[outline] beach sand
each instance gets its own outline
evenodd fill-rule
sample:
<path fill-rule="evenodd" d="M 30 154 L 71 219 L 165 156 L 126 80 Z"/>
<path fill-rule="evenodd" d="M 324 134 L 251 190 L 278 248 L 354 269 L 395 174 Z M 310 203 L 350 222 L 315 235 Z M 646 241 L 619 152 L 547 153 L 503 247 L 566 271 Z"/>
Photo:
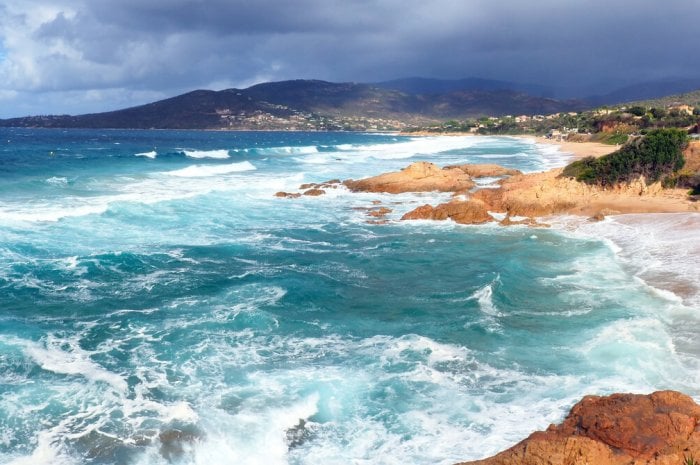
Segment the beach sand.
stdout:
<path fill-rule="evenodd" d="M 578 159 L 590 156 L 597 157 L 603 156 L 611 153 L 619 149 L 620 145 L 613 145 L 596 142 L 580 142 L 558 141 L 539 136 L 514 136 L 518 138 L 534 139 L 538 143 L 542 144 L 555 145 L 559 147 L 561 151 L 573 154 L 574 158 Z"/>
<path fill-rule="evenodd" d="M 620 145 L 613 145 L 596 142 L 582 142 L 558 141 L 541 136 L 527 135 L 503 135 L 502 137 L 508 137 L 530 140 L 540 144 L 554 145 L 559 147 L 562 152 L 571 153 L 575 159 L 583 158 L 589 156 L 599 157 L 611 153 L 620 148 Z M 492 135 L 484 136 L 471 133 L 459 132 L 433 133 L 425 131 L 410 133 L 402 133 L 402 135 L 426 137 L 455 137 L 459 136 L 464 137 L 501 137 L 498 135 Z"/>

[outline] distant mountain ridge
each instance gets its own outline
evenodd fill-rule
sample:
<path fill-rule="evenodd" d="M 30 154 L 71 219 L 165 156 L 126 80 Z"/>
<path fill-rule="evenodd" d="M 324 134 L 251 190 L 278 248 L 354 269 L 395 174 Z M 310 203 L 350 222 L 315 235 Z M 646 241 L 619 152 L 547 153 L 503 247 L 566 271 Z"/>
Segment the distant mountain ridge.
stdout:
<path fill-rule="evenodd" d="M 619 99 L 632 100 L 634 94 L 647 98 L 655 96 L 665 88 L 688 90 L 696 82 L 692 80 L 658 83 L 649 83 L 622 89 L 606 96 L 577 100 L 560 100 L 536 95 L 545 95 L 551 90 L 544 86 L 474 78 L 451 80 L 408 78 L 374 84 L 352 83 L 338 83 L 316 80 L 291 80 L 258 84 L 245 89 L 199 90 L 147 104 L 114 111 L 73 116 L 67 115 L 33 116 L 0 120 L 0 126 L 82 128 L 281 130 L 394 130 L 453 119 L 464 119 L 491 116 L 548 114 L 588 109 L 604 103 L 619 103 Z"/>
<path fill-rule="evenodd" d="M 694 79 L 679 79 L 652 81 L 639 83 L 621 88 L 604 95 L 587 97 L 585 100 L 592 103 L 594 106 L 603 105 L 608 105 L 639 101 L 643 101 L 663 98 L 668 96 L 689 93 L 700 89 L 700 78 Z"/>
<path fill-rule="evenodd" d="M 293 80 L 259 84 L 245 89 L 230 89 L 219 91 L 199 90 L 148 104 L 109 112 L 82 115 L 36 116 L 0 120 L 0 126 L 44 127 L 120 128 L 207 129 L 352 130 L 401 129 L 411 124 L 422 124 L 453 118 L 463 118 L 511 114 L 543 114 L 584 108 L 584 103 L 577 101 L 562 101 L 532 96 L 510 90 L 465 90 L 427 95 L 420 95 L 359 83 L 337 83 L 315 80 Z"/>
<path fill-rule="evenodd" d="M 551 97 L 555 94 L 555 90 L 551 87 L 535 84 L 513 82 L 480 78 L 446 79 L 441 79 L 417 77 L 412 77 L 374 83 L 375 87 L 398 90 L 410 94 L 442 94 L 460 91 L 493 91 L 504 90 L 518 92 L 541 97 Z"/>

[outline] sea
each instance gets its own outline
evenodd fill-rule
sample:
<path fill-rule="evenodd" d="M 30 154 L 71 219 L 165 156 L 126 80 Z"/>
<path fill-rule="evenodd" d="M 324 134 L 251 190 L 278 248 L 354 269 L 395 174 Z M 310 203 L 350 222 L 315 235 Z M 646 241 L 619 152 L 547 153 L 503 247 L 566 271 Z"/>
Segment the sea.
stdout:
<path fill-rule="evenodd" d="M 369 176 L 400 169 L 419 159 L 439 164 L 496 163 L 530 173 L 564 165 L 572 155 L 528 139 L 501 137 L 412 137 L 393 134 L 19 129 L 0 129 L 0 463 L 17 465 L 124 464 L 128 465 L 447 464 L 489 456 L 560 420 L 582 396 L 675 389 L 700 399 L 700 217 L 696 214 L 610 216 L 599 223 L 571 217 L 548 218 L 551 228 L 469 226 L 437 221 L 399 221 L 402 214 L 420 205 L 447 201 L 449 193 L 389 194 L 352 193 L 339 186 L 318 197 L 277 198 L 276 191 L 299 192 L 299 184 Z M 378 205 L 391 209 L 385 223 L 367 215 Z M 482 179 L 481 188 L 492 188 L 496 179 Z"/>

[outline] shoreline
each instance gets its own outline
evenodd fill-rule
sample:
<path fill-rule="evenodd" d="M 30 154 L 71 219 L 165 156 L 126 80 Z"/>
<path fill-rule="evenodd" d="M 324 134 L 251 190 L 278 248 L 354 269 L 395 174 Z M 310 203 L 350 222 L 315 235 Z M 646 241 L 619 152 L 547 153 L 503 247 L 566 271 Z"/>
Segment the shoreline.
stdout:
<path fill-rule="evenodd" d="M 584 142 L 560 141 L 549 139 L 543 136 L 531 134 L 519 134 L 511 135 L 507 134 L 501 135 L 484 135 L 471 133 L 457 132 L 451 132 L 433 133 L 425 131 L 421 131 L 413 133 L 397 133 L 403 136 L 428 137 L 498 137 L 511 138 L 529 141 L 539 144 L 558 146 L 561 152 L 572 154 L 574 160 L 589 156 L 598 157 L 606 155 L 615 151 L 621 146 L 588 141 Z"/>
<path fill-rule="evenodd" d="M 610 241 L 612 251 L 630 273 L 653 289 L 670 293 L 689 307 L 700 305 L 700 280 L 692 280 L 695 275 L 692 265 L 700 260 L 700 213 L 686 212 L 668 212 L 666 213 L 638 213 L 614 215 L 604 221 L 590 222 L 578 216 L 561 216 L 553 217 L 551 223 L 554 229 L 593 239 Z"/>
<path fill-rule="evenodd" d="M 506 136 L 524 140 L 534 140 L 536 143 L 541 144 L 557 146 L 561 152 L 573 154 L 573 159 L 579 159 L 591 156 L 597 158 L 611 153 L 619 149 L 619 145 L 604 144 L 599 142 L 582 142 L 560 141 L 553 140 L 542 136 L 520 135 Z"/>

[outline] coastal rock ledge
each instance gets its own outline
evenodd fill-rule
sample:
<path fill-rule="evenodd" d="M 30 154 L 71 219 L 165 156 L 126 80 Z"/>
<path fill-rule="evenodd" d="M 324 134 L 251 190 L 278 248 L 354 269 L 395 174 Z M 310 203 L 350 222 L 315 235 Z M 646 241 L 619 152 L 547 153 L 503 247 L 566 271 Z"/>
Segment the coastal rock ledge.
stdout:
<path fill-rule="evenodd" d="M 416 162 L 398 172 L 393 172 L 359 180 L 345 180 L 344 185 L 353 192 L 368 192 L 397 194 L 407 192 L 429 192 L 433 191 L 446 192 L 457 192 L 466 191 L 475 186 L 470 176 L 459 167 L 447 168 L 441 168 L 431 162 Z"/>
<path fill-rule="evenodd" d="M 574 464 L 607 465 L 683 465 L 690 457 L 700 458 L 700 407 L 689 396 L 673 391 L 659 391 L 649 395 L 617 394 L 603 397 L 587 396 L 574 406 L 561 425 L 552 425 L 545 431 L 536 432 L 514 446 L 490 458 L 458 464 L 463 465 L 569 465 Z"/>

